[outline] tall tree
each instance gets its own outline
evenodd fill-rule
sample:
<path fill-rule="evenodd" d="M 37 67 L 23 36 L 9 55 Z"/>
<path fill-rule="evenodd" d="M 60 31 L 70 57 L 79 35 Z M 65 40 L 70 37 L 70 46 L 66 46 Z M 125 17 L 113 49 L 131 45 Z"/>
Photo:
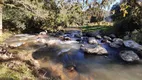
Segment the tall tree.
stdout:
<path fill-rule="evenodd" d="M 0 37 L 2 34 L 2 1 L 0 1 Z"/>

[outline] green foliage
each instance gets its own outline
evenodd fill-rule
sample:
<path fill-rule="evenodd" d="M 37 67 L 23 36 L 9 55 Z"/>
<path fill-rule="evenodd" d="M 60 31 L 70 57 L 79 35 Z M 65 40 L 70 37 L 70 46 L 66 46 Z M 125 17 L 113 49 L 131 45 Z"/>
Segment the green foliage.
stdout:
<path fill-rule="evenodd" d="M 3 24 L 5 29 L 9 29 L 11 31 L 31 33 L 36 33 L 45 29 L 49 29 L 47 28 L 53 29 L 57 29 L 58 26 L 66 27 L 69 26 L 81 26 L 88 23 L 90 18 L 87 17 L 90 16 L 95 16 L 99 22 L 100 21 L 103 19 L 104 15 L 103 8 L 110 4 L 110 2 L 105 0 L 102 1 L 102 3 L 99 3 L 96 1 L 91 2 L 94 4 L 87 3 L 83 3 L 80 1 L 77 2 L 76 0 L 69 1 L 63 0 L 4 0 L 3 13 Z M 84 6 L 83 4 L 86 4 L 86 8 L 87 6 L 90 8 L 86 11 L 83 11 Z M 89 7 L 90 5 L 93 7 Z M 87 0 L 85 1 L 88 2 Z"/>
<path fill-rule="evenodd" d="M 135 40 L 137 42 L 142 44 L 142 29 L 138 30 L 134 30 L 131 34 L 131 39 Z"/>
<path fill-rule="evenodd" d="M 4 42 L 2 41 L 4 41 L 11 36 L 12 36 L 12 33 L 6 32 L 4 32 L 0 37 L 0 44 Z"/>
<path fill-rule="evenodd" d="M 125 16 L 129 13 L 128 12 L 127 10 L 130 6 L 125 3 L 122 3 L 120 6 L 121 9 L 119 10 L 123 13 L 123 17 L 127 17 Z"/>
<path fill-rule="evenodd" d="M 15 31 L 20 32 L 25 30 L 30 27 L 32 26 L 28 25 L 27 26 L 27 21 L 29 20 L 33 20 L 33 22 L 38 22 L 39 19 L 44 19 L 46 15 L 44 10 L 42 9 L 41 4 L 39 1 L 38 4 L 34 4 L 37 2 L 31 2 L 31 0 L 21 0 L 23 1 L 19 0 L 6 0 L 4 1 L 3 14 L 3 20 L 4 28 L 8 29 L 12 31 Z M 38 25 L 36 25 L 35 27 L 39 27 L 40 30 L 41 24 L 40 26 Z M 31 25 L 33 24 L 31 23 L 30 23 Z M 38 14 L 40 13 L 41 15 Z M 31 30 L 32 32 L 32 29 Z"/>
<path fill-rule="evenodd" d="M 95 26 L 85 26 L 80 28 L 85 32 L 89 32 L 93 31 L 93 32 L 97 30 L 101 30 L 105 32 L 111 29 L 113 27 L 109 26 L 100 26 L 102 25 L 98 26 L 99 25 Z"/>
<path fill-rule="evenodd" d="M 31 70 L 27 67 L 29 66 L 27 66 L 23 63 L 22 62 L 20 66 L 18 65 L 14 65 L 12 68 L 8 67 L 7 63 L 8 64 L 13 64 L 9 62 L 6 63 L 1 63 L 0 66 L 0 71 L 1 69 L 0 75 L 0 79 L 3 80 L 19 80 L 26 79 L 35 80 L 35 77 L 33 76 Z"/>
<path fill-rule="evenodd" d="M 116 31 L 115 31 L 117 35 L 122 36 L 126 34 L 128 32 L 130 32 L 130 34 L 133 30 L 142 28 L 142 14 L 141 16 L 142 12 L 142 6 L 141 4 L 137 4 L 139 3 L 135 0 L 130 0 L 132 1 L 127 1 L 122 3 L 119 5 L 117 6 L 120 6 L 114 9 L 112 10 L 115 10 L 115 14 L 112 15 L 112 17 L 115 22 L 114 27 L 115 25 L 116 30 L 115 28 Z M 140 3 L 142 3 L 141 1 Z M 120 7 L 120 10 L 119 8 Z"/>

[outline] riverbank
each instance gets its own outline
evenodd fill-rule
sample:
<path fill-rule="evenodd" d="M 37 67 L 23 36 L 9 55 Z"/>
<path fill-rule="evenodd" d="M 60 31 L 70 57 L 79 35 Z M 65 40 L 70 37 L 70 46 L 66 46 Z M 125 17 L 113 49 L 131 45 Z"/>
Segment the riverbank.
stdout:
<path fill-rule="evenodd" d="M 12 33 L 8 32 L 4 32 L 0 37 L 0 44 L 5 40 L 11 36 L 12 36 Z"/>
<path fill-rule="evenodd" d="M 0 73 L 2 79 L 7 79 L 22 80 L 26 79 L 29 80 L 33 80 L 37 79 L 42 80 L 76 80 L 95 80 L 93 79 L 102 80 L 114 80 L 113 76 L 119 77 L 118 78 L 118 80 L 122 79 L 131 80 L 141 80 L 141 69 L 142 71 L 141 64 L 141 59 L 133 49 L 126 48 L 126 46 L 138 49 L 142 49 L 140 47 L 134 46 L 133 47 L 128 45 L 129 39 L 128 41 L 118 38 L 113 34 L 109 36 L 105 36 L 100 34 L 99 31 L 92 32 L 88 33 L 89 32 L 83 32 L 79 29 L 75 30 L 69 30 L 65 32 L 56 33 L 52 33 L 40 32 L 39 34 L 35 35 L 25 34 L 21 34 L 13 35 L 4 41 L 2 47 L 0 60 L 1 58 L 1 70 L 4 71 Z M 120 53 L 124 54 L 128 54 L 126 55 L 121 56 Z M 131 42 L 137 45 L 139 45 L 133 42 Z M 118 73 L 121 72 L 121 74 Z"/>

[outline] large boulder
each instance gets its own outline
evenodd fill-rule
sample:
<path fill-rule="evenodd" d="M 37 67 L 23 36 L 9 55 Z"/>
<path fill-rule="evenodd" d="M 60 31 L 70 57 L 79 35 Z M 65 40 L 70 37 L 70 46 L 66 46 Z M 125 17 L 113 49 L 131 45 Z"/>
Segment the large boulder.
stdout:
<path fill-rule="evenodd" d="M 126 47 L 127 47 L 141 51 L 142 51 L 142 45 L 139 44 L 132 40 L 125 40 L 127 41 L 123 41 L 125 46 Z"/>
<path fill-rule="evenodd" d="M 95 38 L 91 37 L 89 39 L 88 37 L 88 42 L 91 44 L 98 44 L 97 40 Z"/>
<path fill-rule="evenodd" d="M 119 53 L 119 54 L 122 59 L 123 60 L 127 62 L 139 61 L 140 59 L 138 55 L 134 52 L 129 50 L 128 51 L 126 50 L 122 51 Z"/>
<path fill-rule="evenodd" d="M 109 42 L 109 46 L 113 48 L 118 48 L 122 47 L 114 42 L 110 43 Z"/>
<path fill-rule="evenodd" d="M 84 45 L 84 48 L 80 48 L 86 53 L 91 54 L 96 54 L 101 55 L 108 54 L 108 51 L 106 49 L 99 45 L 95 46 L 97 47 L 85 47 Z"/>
<path fill-rule="evenodd" d="M 123 45 L 123 40 L 119 38 L 114 38 L 113 41 L 114 42 L 117 44 L 122 45 Z"/>
<path fill-rule="evenodd" d="M 123 44 L 123 40 L 119 38 L 114 38 L 112 43 L 109 44 L 110 47 L 115 48 L 120 48 Z"/>

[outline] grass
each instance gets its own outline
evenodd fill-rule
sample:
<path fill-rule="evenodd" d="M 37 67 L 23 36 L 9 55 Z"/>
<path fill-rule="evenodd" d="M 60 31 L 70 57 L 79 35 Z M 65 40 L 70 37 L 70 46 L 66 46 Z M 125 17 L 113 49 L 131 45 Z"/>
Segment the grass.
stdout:
<path fill-rule="evenodd" d="M 83 30 L 82 31 L 86 32 L 90 32 L 98 30 L 103 30 L 105 32 L 109 32 L 113 29 L 112 25 L 113 27 L 113 23 L 109 22 L 102 21 L 95 23 L 89 23 L 85 26 L 79 27 Z"/>
<path fill-rule="evenodd" d="M 35 80 L 35 77 L 33 76 L 31 71 L 25 63 L 20 63 L 20 65 L 12 65 L 15 67 L 9 67 L 6 65 L 11 63 L 7 62 L 5 63 L 1 63 L 0 66 L 0 80 L 24 80 L 22 79 L 29 80 Z"/>
<path fill-rule="evenodd" d="M 8 32 L 4 32 L 1 36 L 0 34 L 0 44 L 5 40 L 11 36 L 12 36 L 12 33 Z"/>
<path fill-rule="evenodd" d="M 28 66 L 26 63 L 19 60 L 14 61 L 12 60 L 8 61 L 4 62 L 6 61 L 3 62 L 2 60 L 0 63 L 0 80 L 35 80 L 36 79 L 34 75 L 32 73 L 32 69 L 29 68 L 29 64 Z M 12 33 L 8 32 L 4 32 L 0 37 L 0 45 L 2 43 L 11 36 L 14 35 Z M 19 51 L 21 52 L 24 54 L 28 53 L 27 52 L 26 50 L 25 53 L 23 51 Z M 17 51 L 18 54 L 20 52 L 18 51 Z M 12 52 L 11 50 L 10 52 Z"/>
<path fill-rule="evenodd" d="M 98 25 L 94 26 L 84 26 L 80 28 L 85 32 L 90 32 L 98 30 L 108 31 L 113 28 L 111 27 L 113 26 L 105 26 Z"/>

